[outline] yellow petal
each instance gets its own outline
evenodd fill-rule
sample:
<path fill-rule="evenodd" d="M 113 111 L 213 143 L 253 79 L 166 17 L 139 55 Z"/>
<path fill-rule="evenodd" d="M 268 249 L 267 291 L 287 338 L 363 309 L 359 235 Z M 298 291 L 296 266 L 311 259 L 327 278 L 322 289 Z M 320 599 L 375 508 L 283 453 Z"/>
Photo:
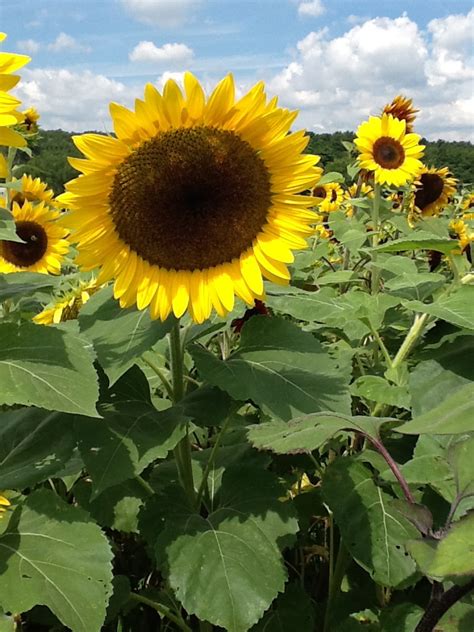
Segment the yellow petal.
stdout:
<path fill-rule="evenodd" d="M 190 272 L 182 270 L 172 273 L 172 303 L 173 311 L 176 317 L 179 318 L 185 313 L 189 300 L 189 280 Z"/>
<path fill-rule="evenodd" d="M 253 253 L 252 248 L 241 255 L 240 260 L 240 269 L 244 280 L 248 286 L 255 294 L 260 295 L 263 291 L 263 282 L 261 270 Z"/>

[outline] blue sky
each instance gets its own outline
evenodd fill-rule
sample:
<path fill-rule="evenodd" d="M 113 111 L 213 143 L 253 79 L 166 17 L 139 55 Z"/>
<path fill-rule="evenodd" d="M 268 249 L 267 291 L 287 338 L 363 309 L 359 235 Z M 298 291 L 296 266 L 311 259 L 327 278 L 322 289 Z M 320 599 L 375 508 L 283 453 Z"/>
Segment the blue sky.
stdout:
<path fill-rule="evenodd" d="M 371 1 L 355 0 L 84 0 L 0 1 L 1 28 L 9 35 L 3 49 L 30 54 L 33 61 L 24 69 L 18 94 L 26 106 L 35 105 L 41 111 L 43 127 L 75 130 L 108 128 L 107 102 L 114 100 L 131 106 L 135 97 L 140 96 L 147 80 L 161 86 L 168 75 L 179 79 L 185 69 L 194 71 L 209 91 L 226 72 L 233 72 L 240 90 L 247 90 L 258 78 L 266 80 L 270 94 L 279 94 L 281 104 L 300 110 L 299 124 L 319 132 L 353 128 L 370 113 L 376 113 L 384 103 L 401 91 L 412 97 L 421 109 L 418 132 L 433 138 L 464 139 L 473 137 L 473 43 L 474 13 L 471 2 L 452 0 Z"/>

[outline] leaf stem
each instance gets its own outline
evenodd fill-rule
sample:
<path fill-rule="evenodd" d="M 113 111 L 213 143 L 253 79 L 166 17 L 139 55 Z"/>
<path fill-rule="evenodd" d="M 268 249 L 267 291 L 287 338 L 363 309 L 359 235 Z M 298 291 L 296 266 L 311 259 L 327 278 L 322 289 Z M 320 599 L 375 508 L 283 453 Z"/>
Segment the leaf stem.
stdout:
<path fill-rule="evenodd" d="M 192 630 L 185 622 L 181 617 L 176 615 L 166 606 L 144 596 L 136 593 L 131 592 L 129 596 L 131 600 L 148 606 L 156 610 L 159 614 L 164 616 L 174 623 L 177 627 L 185 632 L 192 632 Z"/>
<path fill-rule="evenodd" d="M 172 401 L 174 397 L 173 389 L 170 383 L 164 375 L 161 369 L 151 360 L 143 353 L 142 358 L 143 360 L 154 372 L 157 375 L 166 391 Z"/>
<path fill-rule="evenodd" d="M 376 248 L 379 243 L 380 220 L 379 216 L 381 195 L 381 187 L 379 183 L 375 181 L 374 186 L 374 195 L 372 209 L 372 221 L 373 227 L 372 244 L 372 248 Z M 380 274 L 379 269 L 375 266 L 377 257 L 377 252 L 371 252 L 373 267 L 371 274 L 371 293 L 374 294 L 378 293 L 379 289 L 379 282 Z"/>
<path fill-rule="evenodd" d="M 180 323 L 178 319 L 174 324 L 170 332 L 169 338 L 172 379 L 172 400 L 175 405 L 184 397 L 184 364 L 183 360 L 184 350 L 181 340 Z M 174 449 L 174 454 L 178 471 L 180 482 L 188 497 L 192 505 L 195 505 L 196 494 L 194 484 L 192 467 L 191 450 L 189 430 Z"/>
<path fill-rule="evenodd" d="M 411 504 L 415 504 L 415 500 L 407 483 L 400 470 L 398 465 L 388 451 L 380 439 L 377 439 L 367 434 L 366 437 L 383 457 L 402 488 L 406 500 Z"/>
<path fill-rule="evenodd" d="M 403 342 L 393 360 L 392 364 L 392 368 L 396 368 L 404 361 L 411 351 L 413 347 L 422 333 L 430 314 L 424 313 L 426 314 L 416 314 L 414 321 Z"/>
<path fill-rule="evenodd" d="M 154 495 L 154 491 L 150 484 L 141 476 L 138 474 L 135 478 L 140 485 L 146 492 L 149 495 Z"/>
<path fill-rule="evenodd" d="M 224 422 L 216 438 L 213 446 L 203 474 L 201 483 L 198 490 L 196 501 L 196 505 L 199 509 L 202 498 L 205 489 L 207 484 L 207 480 L 212 466 L 213 466 L 215 455 L 220 444 L 220 442 L 226 430 L 230 420 L 231 416 L 229 415 Z"/>
<path fill-rule="evenodd" d="M 329 589 L 324 621 L 323 632 L 330 632 L 331 616 L 335 598 L 340 590 L 341 584 L 345 574 L 348 565 L 351 559 L 349 552 L 341 540 L 332 578 L 332 580 L 329 585 Z"/>
<path fill-rule="evenodd" d="M 474 589 L 474 579 L 472 579 L 463 586 L 456 585 L 439 595 L 433 595 L 422 618 L 415 629 L 415 632 L 433 632 L 437 624 L 444 614 L 458 601 Z"/>
<path fill-rule="evenodd" d="M 385 359 L 388 368 L 392 368 L 392 360 L 388 351 L 380 335 L 376 329 L 368 322 L 372 334 L 379 346 Z"/>

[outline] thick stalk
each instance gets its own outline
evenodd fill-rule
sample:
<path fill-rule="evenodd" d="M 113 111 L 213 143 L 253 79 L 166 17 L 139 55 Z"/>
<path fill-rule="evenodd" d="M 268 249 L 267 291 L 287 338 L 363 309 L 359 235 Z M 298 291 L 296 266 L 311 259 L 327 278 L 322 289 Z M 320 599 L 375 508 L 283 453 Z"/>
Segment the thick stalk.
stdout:
<path fill-rule="evenodd" d="M 185 632 L 192 632 L 191 628 L 187 625 L 183 619 L 175 615 L 169 608 L 164 605 L 154 601 L 142 595 L 135 593 L 130 593 L 130 598 L 131 600 L 148 606 L 154 609 L 161 615 L 167 618 L 171 621 L 181 630 Z"/>
<path fill-rule="evenodd" d="M 330 632 L 330 626 L 329 628 L 334 602 L 340 590 L 343 579 L 348 565 L 351 559 L 349 552 L 341 540 L 340 543 L 337 558 L 332 577 L 332 581 L 330 582 L 327 602 L 325 615 L 323 632 Z"/>
<path fill-rule="evenodd" d="M 372 209 L 372 223 L 373 227 L 372 243 L 372 247 L 376 248 L 379 243 L 380 222 L 379 217 L 381 194 L 381 189 L 380 184 L 376 182 L 374 185 L 374 195 Z M 380 272 L 376 265 L 377 253 L 372 251 L 372 262 L 373 266 L 371 274 L 371 293 L 376 294 L 379 289 Z"/>
<path fill-rule="evenodd" d="M 404 361 L 411 351 L 413 347 L 422 333 L 428 319 L 430 315 L 426 314 L 416 314 L 414 321 L 403 342 L 393 360 L 392 364 L 392 368 L 396 368 Z"/>
<path fill-rule="evenodd" d="M 184 393 L 184 379 L 183 348 L 181 343 L 180 328 L 180 324 L 178 320 L 173 326 L 170 332 L 170 353 L 172 376 L 173 402 L 175 404 L 179 402 L 183 397 Z M 174 454 L 177 466 L 179 478 L 182 486 L 188 496 L 190 501 L 194 506 L 196 497 L 193 478 L 191 454 L 191 447 L 189 439 L 189 432 L 183 437 L 174 450 Z"/>

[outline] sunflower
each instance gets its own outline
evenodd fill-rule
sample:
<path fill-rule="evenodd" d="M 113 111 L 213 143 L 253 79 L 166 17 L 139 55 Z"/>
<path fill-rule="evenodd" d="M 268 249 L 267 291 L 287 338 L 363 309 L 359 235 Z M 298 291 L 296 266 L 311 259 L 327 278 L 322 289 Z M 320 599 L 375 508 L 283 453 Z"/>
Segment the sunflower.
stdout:
<path fill-rule="evenodd" d="M 12 212 L 17 234 L 25 242 L 0 241 L 0 273 L 9 273 L 27 271 L 56 274 L 60 274 L 61 262 L 69 247 L 69 242 L 65 239 L 68 231 L 59 225 L 57 221 L 59 213 L 48 208 L 42 202 L 35 206 L 26 200 L 21 206 L 14 201 Z"/>
<path fill-rule="evenodd" d="M 466 219 L 470 220 L 474 219 L 474 193 L 470 193 L 464 201 L 463 200 L 462 207 L 464 213 L 463 217 Z"/>
<path fill-rule="evenodd" d="M 51 307 L 47 307 L 41 312 L 33 317 L 33 321 L 39 324 L 48 325 L 66 321 L 76 319 L 80 309 L 99 288 L 93 278 L 91 281 L 79 281 L 79 284 L 71 289 L 55 300 Z"/>
<path fill-rule="evenodd" d="M 24 117 L 22 124 L 28 133 L 33 134 L 38 131 L 38 120 L 40 119 L 40 115 L 35 107 L 30 107 L 22 113 Z"/>
<path fill-rule="evenodd" d="M 14 87 L 18 82 L 20 78 L 11 74 L 26 64 L 30 61 L 30 57 L 18 54 L 5 52 L 0 52 L 0 145 L 18 147 L 22 147 L 26 146 L 26 141 L 21 134 L 11 129 L 10 126 L 16 125 L 24 120 L 24 115 L 20 113 L 17 109 L 22 102 L 8 94 L 8 91 Z M 6 38 L 6 33 L 0 33 L 0 43 Z"/>
<path fill-rule="evenodd" d="M 455 219 L 450 222 L 449 227 L 450 231 L 452 231 L 458 240 L 461 254 L 467 251 L 471 244 L 474 243 L 474 231 L 471 231 L 469 225 L 462 219 Z"/>
<path fill-rule="evenodd" d="M 0 494 L 0 520 L 3 516 L 1 515 L 4 514 L 7 510 L 7 508 L 11 506 L 10 502 L 7 498 Z"/>
<path fill-rule="evenodd" d="M 21 189 L 17 190 L 13 189 L 10 190 L 10 197 L 11 203 L 16 202 L 20 205 L 22 205 L 24 201 L 37 202 L 44 202 L 45 205 L 50 206 L 54 206 L 54 191 L 48 188 L 48 185 L 42 181 L 39 177 L 35 178 L 27 174 L 23 174 L 20 180 L 21 184 Z M 11 182 L 17 182 L 17 178 L 13 178 Z"/>
<path fill-rule="evenodd" d="M 404 120 L 406 124 L 406 133 L 411 133 L 413 130 L 413 124 L 416 117 L 416 113 L 420 110 L 413 108 L 412 99 L 409 99 L 401 95 L 397 95 L 390 104 L 386 104 L 381 114 L 390 114 L 395 118 L 399 120 Z"/>
<path fill-rule="evenodd" d="M 134 112 L 112 102 L 110 108 L 117 138 L 91 134 L 74 137 L 74 142 L 87 159 L 70 159 L 71 165 L 84 174 L 66 184 L 68 194 L 58 200 L 73 210 L 65 220 L 74 232 L 79 251 L 78 262 L 84 269 L 101 268 L 98 283 L 114 278 L 114 294 L 123 308 L 137 303 L 138 310 L 149 306 L 152 318 L 166 319 L 171 310 L 178 318 L 188 309 L 195 322 L 203 322 L 214 308 L 221 317 L 233 309 L 235 294 L 249 305 L 264 296 L 263 277 L 286 285 L 290 277 L 286 264 L 294 261 L 292 250 L 307 247 L 306 239 L 312 232 L 313 213 L 308 210 L 314 200 L 297 193 L 314 187 L 321 172 L 315 166 L 320 157 L 301 154 L 309 141 L 304 132 L 288 133 L 297 113 L 277 107 L 276 98 L 267 102 L 263 84 L 259 83 L 238 101 L 234 101 L 234 81 L 230 75 L 221 81 L 207 100 L 199 83 L 191 73 L 184 76 L 185 95 L 173 80 L 167 81 L 162 96 L 150 83 L 145 87 L 145 100 L 137 100 Z"/>
<path fill-rule="evenodd" d="M 360 153 L 358 159 L 361 167 L 374 172 L 375 181 L 381 184 L 385 183 L 400 186 L 415 178 L 424 166 L 419 159 L 423 153 L 425 147 L 419 144 L 420 135 L 405 132 L 405 121 L 396 119 L 390 114 L 384 114 L 380 117 L 370 117 L 368 121 L 361 124 L 357 131 L 357 136 L 354 141 Z"/>
<path fill-rule="evenodd" d="M 333 212 L 338 210 L 343 200 L 344 194 L 342 187 L 337 183 L 326 183 L 328 184 L 318 185 L 312 190 L 312 195 L 316 200 L 319 211 L 326 213 Z"/>
<path fill-rule="evenodd" d="M 449 172 L 447 167 L 439 169 L 433 168 L 429 169 L 426 165 L 422 170 L 415 184 L 414 205 L 424 217 L 436 215 L 447 205 L 450 199 L 455 194 L 457 182 Z"/>

